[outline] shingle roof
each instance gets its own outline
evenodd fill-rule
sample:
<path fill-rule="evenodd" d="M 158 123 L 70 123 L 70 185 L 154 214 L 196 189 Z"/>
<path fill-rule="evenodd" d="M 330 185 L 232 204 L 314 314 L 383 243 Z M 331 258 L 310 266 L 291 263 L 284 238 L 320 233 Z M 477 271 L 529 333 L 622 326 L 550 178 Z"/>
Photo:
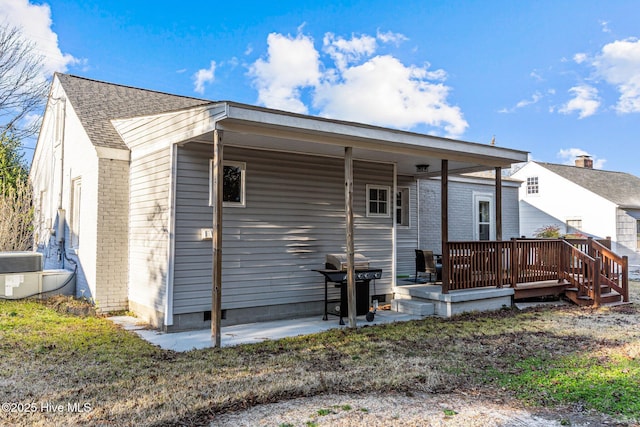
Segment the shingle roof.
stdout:
<path fill-rule="evenodd" d="M 607 199 L 621 207 L 630 208 L 640 208 L 640 178 L 628 173 L 610 171 L 547 163 L 535 162 L 560 176 L 565 178 L 586 189 Z"/>
<path fill-rule="evenodd" d="M 116 148 L 127 148 L 110 122 L 111 119 L 149 115 L 207 104 L 212 101 L 175 95 L 130 87 L 64 74 L 56 73 L 69 100 L 93 144 L 97 146 Z"/>

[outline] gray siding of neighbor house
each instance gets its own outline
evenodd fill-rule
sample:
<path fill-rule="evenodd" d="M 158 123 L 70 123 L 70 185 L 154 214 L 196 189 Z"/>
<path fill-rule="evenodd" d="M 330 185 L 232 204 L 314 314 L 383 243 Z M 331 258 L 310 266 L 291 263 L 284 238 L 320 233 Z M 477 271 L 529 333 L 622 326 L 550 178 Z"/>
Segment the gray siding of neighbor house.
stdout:
<path fill-rule="evenodd" d="M 398 189 L 403 188 L 409 188 L 409 226 L 397 226 L 396 233 L 396 252 L 397 262 L 396 267 L 398 276 L 415 274 L 415 249 L 418 249 L 418 196 L 416 180 L 412 177 L 402 176 L 398 176 L 397 183 Z"/>
<path fill-rule="evenodd" d="M 225 146 L 224 160 L 246 163 L 246 207 L 223 207 L 223 260 L 222 309 L 232 309 L 320 301 L 324 299 L 324 278 L 312 269 L 324 268 L 325 254 L 345 252 L 344 195 L 344 161 L 340 159 L 246 149 Z M 174 314 L 203 312 L 211 309 L 212 242 L 199 237 L 201 228 L 211 228 L 213 210 L 209 205 L 210 145 L 191 143 L 178 149 L 176 196 L 174 290 Z M 384 269 L 383 279 L 376 282 L 375 293 L 391 293 L 392 241 L 392 218 L 366 218 L 366 184 L 384 185 L 393 188 L 393 165 L 354 162 L 355 250 L 370 258 L 371 265 Z"/>
<path fill-rule="evenodd" d="M 621 255 L 625 255 L 629 256 L 629 264 L 640 264 L 640 254 L 636 251 L 640 250 L 637 246 L 637 220 L 640 219 L 640 210 L 627 210 L 618 208 L 617 211 L 617 238 L 614 238 L 615 242 L 613 244 L 616 246 L 611 248 Z"/>
<path fill-rule="evenodd" d="M 133 158 L 130 165 L 129 244 L 129 299 L 131 303 L 141 305 L 149 310 L 151 317 L 161 314 L 164 310 L 166 289 L 169 219 L 169 199 L 171 180 L 171 160 L 170 149 L 168 148 L 147 155 L 140 159 Z M 161 323 L 162 319 L 154 319 L 154 323 Z"/>
<path fill-rule="evenodd" d="M 487 180 L 486 184 L 474 182 L 463 182 L 455 181 L 449 178 L 449 187 L 448 215 L 449 223 L 449 241 L 469 241 L 474 239 L 473 192 L 493 194 L 495 204 L 495 188 L 493 180 Z M 419 180 L 420 192 L 420 244 L 423 249 L 432 250 L 436 253 L 441 253 L 441 202 L 440 179 Z M 503 181 L 502 194 L 502 239 L 506 240 L 519 236 L 519 217 L 518 186 L 509 187 Z"/>

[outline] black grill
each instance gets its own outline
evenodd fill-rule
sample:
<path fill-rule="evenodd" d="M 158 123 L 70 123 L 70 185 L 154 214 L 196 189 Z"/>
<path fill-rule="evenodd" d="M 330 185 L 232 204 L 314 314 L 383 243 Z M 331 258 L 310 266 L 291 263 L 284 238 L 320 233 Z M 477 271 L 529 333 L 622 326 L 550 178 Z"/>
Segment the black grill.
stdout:
<path fill-rule="evenodd" d="M 323 320 L 328 320 L 328 314 L 340 316 L 340 324 L 344 325 L 343 317 L 348 316 L 347 281 L 347 259 L 346 254 L 328 254 L 326 257 L 324 270 L 315 270 L 324 275 L 325 281 L 325 309 Z M 368 259 L 360 254 L 354 254 L 354 261 L 356 285 L 356 315 L 364 315 L 369 313 L 370 305 L 369 287 L 371 280 L 380 279 L 382 275 L 382 269 L 374 268 L 370 268 Z M 330 301 L 328 297 L 328 289 L 329 283 L 333 283 L 335 287 L 340 287 L 340 301 Z M 329 305 L 333 303 L 340 303 L 334 310 L 329 310 Z"/>

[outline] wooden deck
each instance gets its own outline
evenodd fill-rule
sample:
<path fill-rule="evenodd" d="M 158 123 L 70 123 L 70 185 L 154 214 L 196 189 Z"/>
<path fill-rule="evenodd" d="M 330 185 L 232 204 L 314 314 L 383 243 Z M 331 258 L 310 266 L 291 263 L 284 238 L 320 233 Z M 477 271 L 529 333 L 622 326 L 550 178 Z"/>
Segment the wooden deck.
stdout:
<path fill-rule="evenodd" d="M 593 239 L 513 239 L 509 241 L 498 241 L 448 242 L 443 259 L 443 275 L 442 292 L 447 293 L 453 290 L 472 289 L 488 287 L 502 288 L 506 287 L 514 289 L 514 299 L 559 295 L 564 295 L 577 304 L 588 305 L 616 304 L 629 301 L 628 280 L 628 259 L 617 255 L 604 245 Z"/>

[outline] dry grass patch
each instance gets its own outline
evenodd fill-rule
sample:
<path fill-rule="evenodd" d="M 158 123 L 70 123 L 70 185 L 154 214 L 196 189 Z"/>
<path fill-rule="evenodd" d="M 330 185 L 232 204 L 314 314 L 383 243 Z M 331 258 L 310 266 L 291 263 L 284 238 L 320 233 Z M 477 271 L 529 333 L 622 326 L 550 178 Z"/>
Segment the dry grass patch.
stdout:
<path fill-rule="evenodd" d="M 237 411 L 260 404 L 328 393 L 364 394 L 395 391 L 405 393 L 446 393 L 455 390 L 490 396 L 512 396 L 519 382 L 506 383 L 505 378 L 521 378 L 534 363 L 519 365 L 522 361 L 535 360 L 548 363 L 595 355 L 592 364 L 610 368 L 620 353 L 632 362 L 626 375 L 636 381 L 639 348 L 638 313 L 635 307 L 595 310 L 575 307 L 462 315 L 453 319 L 431 319 L 350 330 L 337 329 L 314 335 L 215 350 L 209 349 L 178 353 L 159 349 L 100 317 L 70 315 L 61 303 L 52 307 L 33 301 L 0 301 L 0 349 L 5 357 L 0 359 L 0 393 L 2 401 L 35 404 L 38 410 L 31 413 L 16 411 L 3 414 L 11 425 L 205 425 L 222 413 Z M 45 411 L 47 402 L 66 406 L 70 403 L 89 404 L 90 412 L 67 411 L 53 413 Z M 571 397 L 540 400 L 532 391 L 522 398 L 539 403 L 565 402 Z M 538 390 L 547 386 L 541 381 Z M 638 413 L 624 415 L 639 417 Z"/>

